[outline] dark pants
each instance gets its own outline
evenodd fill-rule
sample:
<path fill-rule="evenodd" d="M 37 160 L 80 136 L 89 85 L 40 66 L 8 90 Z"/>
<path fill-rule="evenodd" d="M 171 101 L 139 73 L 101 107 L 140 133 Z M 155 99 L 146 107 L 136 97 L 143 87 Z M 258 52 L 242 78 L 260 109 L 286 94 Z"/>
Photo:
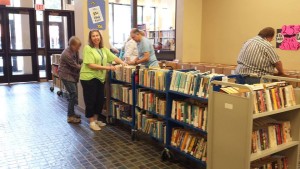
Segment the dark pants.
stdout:
<path fill-rule="evenodd" d="M 104 84 L 100 82 L 100 80 L 94 78 L 94 79 L 86 81 L 87 80 L 81 80 L 81 82 L 83 90 L 83 95 L 86 108 L 85 109 L 85 116 L 88 118 L 90 118 L 94 116 L 95 115 L 100 115 L 102 111 L 105 100 L 104 95 Z"/>
<path fill-rule="evenodd" d="M 69 94 L 68 101 L 68 116 L 72 116 L 75 115 L 74 107 L 78 102 L 78 95 L 77 84 L 76 82 L 72 82 L 64 80 L 62 80 L 63 83 L 65 87 Z"/>
<path fill-rule="evenodd" d="M 246 76 L 244 77 L 245 83 L 245 84 L 249 84 L 250 85 L 260 83 L 260 77 L 256 77 Z"/>

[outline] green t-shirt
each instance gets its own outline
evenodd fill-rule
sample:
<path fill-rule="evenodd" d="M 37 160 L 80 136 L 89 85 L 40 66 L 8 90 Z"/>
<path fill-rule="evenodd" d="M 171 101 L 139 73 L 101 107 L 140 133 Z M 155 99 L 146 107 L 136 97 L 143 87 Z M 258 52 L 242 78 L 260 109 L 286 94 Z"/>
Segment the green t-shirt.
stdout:
<path fill-rule="evenodd" d="M 105 82 L 106 70 L 94 70 L 89 68 L 88 65 L 89 64 L 95 64 L 105 66 L 108 64 L 106 63 L 112 63 L 116 57 L 110 50 L 104 47 L 104 48 L 99 49 L 93 48 L 88 45 L 86 45 L 83 50 L 83 64 L 81 68 L 80 75 L 80 80 L 90 80 L 94 78 L 96 78 L 100 80 L 103 84 Z"/>

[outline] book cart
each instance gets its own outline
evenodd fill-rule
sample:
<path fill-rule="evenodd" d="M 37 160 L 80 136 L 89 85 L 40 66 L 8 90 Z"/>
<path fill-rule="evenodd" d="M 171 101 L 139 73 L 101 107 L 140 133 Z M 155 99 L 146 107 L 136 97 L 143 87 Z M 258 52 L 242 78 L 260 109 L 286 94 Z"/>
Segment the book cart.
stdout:
<path fill-rule="evenodd" d="M 54 92 L 55 87 L 59 88 L 59 91 L 57 91 L 57 95 L 60 96 L 62 96 L 64 91 L 64 86 L 60 78 L 59 77 L 58 73 L 58 69 L 60 61 L 60 54 L 53 54 L 51 57 L 51 67 L 52 79 L 52 83 L 50 89 L 51 92 Z"/>
<path fill-rule="evenodd" d="M 210 87 L 209 103 L 208 134 L 208 158 L 207 169 L 249 169 L 252 162 L 256 160 L 260 160 L 271 155 L 282 155 L 287 157 L 288 169 L 298 169 L 299 154 L 300 114 L 300 88 L 295 88 L 296 105 L 288 107 L 283 107 L 277 110 L 262 112 L 254 115 L 254 89 L 246 85 L 218 81 L 214 81 L 210 84 L 215 87 Z M 253 146 L 251 140 L 253 140 L 253 131 L 255 122 L 263 118 L 270 118 L 268 117 L 281 121 L 289 121 L 291 125 L 291 133 L 292 140 L 273 147 L 269 147 L 263 150 L 251 153 Z M 250 91 L 250 94 L 246 97 L 219 92 L 216 88 L 220 88 L 220 86 L 235 87 L 243 90 Z M 283 77 L 269 76 L 262 77 L 262 81 L 269 80 L 273 81 L 300 82 L 300 79 L 296 79 Z"/>

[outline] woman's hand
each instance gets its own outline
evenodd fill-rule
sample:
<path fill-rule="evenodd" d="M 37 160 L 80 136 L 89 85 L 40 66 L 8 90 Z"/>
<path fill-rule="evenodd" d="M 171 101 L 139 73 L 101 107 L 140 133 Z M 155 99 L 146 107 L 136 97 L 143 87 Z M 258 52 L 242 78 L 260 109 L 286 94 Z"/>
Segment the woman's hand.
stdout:
<path fill-rule="evenodd" d="M 130 65 L 135 65 L 135 62 L 133 61 L 127 61 L 127 64 Z"/>
<path fill-rule="evenodd" d="M 116 69 L 116 67 L 111 65 L 109 66 L 107 66 L 107 70 L 115 71 Z"/>
<path fill-rule="evenodd" d="M 128 65 L 125 61 L 124 63 L 123 61 L 122 66 L 128 66 Z"/>

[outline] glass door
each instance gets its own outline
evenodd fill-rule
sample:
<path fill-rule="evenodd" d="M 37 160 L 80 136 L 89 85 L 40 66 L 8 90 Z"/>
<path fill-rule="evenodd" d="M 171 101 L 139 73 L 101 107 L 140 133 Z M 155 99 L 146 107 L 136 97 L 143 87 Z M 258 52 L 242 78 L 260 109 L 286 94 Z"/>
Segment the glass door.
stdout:
<path fill-rule="evenodd" d="M 68 45 L 68 39 L 75 34 L 74 11 L 49 10 L 44 11 L 45 34 L 46 62 L 46 72 L 48 79 L 51 79 L 51 55 L 54 54 L 60 54 Z"/>
<path fill-rule="evenodd" d="M 0 76 L 2 76 L 0 83 L 22 82 L 33 81 L 38 81 L 37 60 L 35 43 L 36 45 L 36 29 L 30 25 L 35 25 L 35 16 L 34 9 L 30 8 L 2 8 L 1 19 L 2 23 L 1 30 L 2 37 L 1 35 L 0 56 Z"/>
<path fill-rule="evenodd" d="M 4 49 L 3 44 L 4 46 L 3 30 L 2 32 L 4 23 L 3 16 L 3 12 L 1 9 L 0 14 L 0 83 L 7 83 L 8 80 L 4 73 L 5 69 L 4 64 L 4 52 L 3 47 Z"/>

